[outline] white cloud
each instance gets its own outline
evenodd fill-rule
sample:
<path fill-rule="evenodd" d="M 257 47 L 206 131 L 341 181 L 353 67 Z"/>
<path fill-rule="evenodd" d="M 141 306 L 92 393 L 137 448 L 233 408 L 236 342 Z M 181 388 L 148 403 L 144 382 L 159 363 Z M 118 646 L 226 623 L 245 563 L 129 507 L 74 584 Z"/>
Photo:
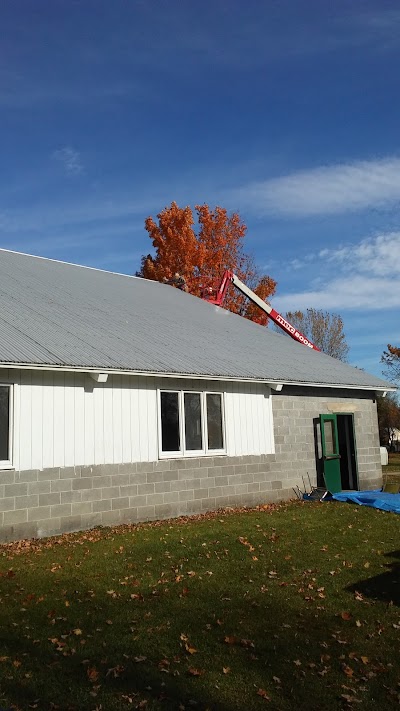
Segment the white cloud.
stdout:
<path fill-rule="evenodd" d="M 356 244 L 343 246 L 335 250 L 322 250 L 318 255 L 314 255 L 312 271 L 324 275 L 335 274 L 331 279 L 319 277 L 312 282 L 311 289 L 278 297 L 274 301 L 279 310 L 305 309 L 310 307 L 339 312 L 347 310 L 387 310 L 393 308 L 400 309 L 400 232 L 385 234 L 363 240 Z"/>
<path fill-rule="evenodd" d="M 71 176 L 75 176 L 81 174 L 84 169 L 79 151 L 69 146 L 64 147 L 56 150 L 52 153 L 52 158 L 58 161 L 62 164 L 67 175 Z"/>
<path fill-rule="evenodd" d="M 260 214 L 278 214 L 291 217 L 300 217 L 335 214 L 387 206 L 400 199 L 400 158 L 390 157 L 378 160 L 359 161 L 328 166 L 323 166 L 308 170 L 301 171 L 279 178 L 253 183 L 233 191 L 234 197 L 246 208 Z"/>

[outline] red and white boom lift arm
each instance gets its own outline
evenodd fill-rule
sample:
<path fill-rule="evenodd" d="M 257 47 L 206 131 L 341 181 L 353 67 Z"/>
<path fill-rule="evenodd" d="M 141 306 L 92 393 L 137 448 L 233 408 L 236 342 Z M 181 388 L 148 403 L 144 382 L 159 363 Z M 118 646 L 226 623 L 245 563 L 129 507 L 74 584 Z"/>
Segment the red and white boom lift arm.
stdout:
<path fill-rule="evenodd" d="M 226 270 L 223 276 L 221 282 L 216 291 L 211 288 L 204 288 L 202 294 L 202 298 L 213 304 L 220 306 L 222 305 L 229 285 L 231 283 L 252 302 L 258 306 L 267 314 L 269 318 L 287 334 L 297 341 L 316 351 L 320 351 L 320 349 L 308 339 L 285 319 L 274 309 L 254 292 L 245 285 L 233 272 Z"/>

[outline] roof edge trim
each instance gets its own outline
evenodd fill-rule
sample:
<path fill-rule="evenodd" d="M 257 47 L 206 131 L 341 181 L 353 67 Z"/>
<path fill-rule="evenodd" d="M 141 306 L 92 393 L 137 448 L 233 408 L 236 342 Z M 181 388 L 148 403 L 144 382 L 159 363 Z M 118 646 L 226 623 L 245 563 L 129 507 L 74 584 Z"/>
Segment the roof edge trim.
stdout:
<path fill-rule="evenodd" d="M 345 384 L 282 380 L 282 379 L 273 380 L 269 378 L 248 378 L 206 374 L 130 370 L 113 368 L 101 368 L 102 373 L 110 375 L 126 375 L 148 377 L 156 377 L 190 379 L 203 380 L 209 380 L 225 382 L 252 382 L 263 383 L 268 386 L 285 385 L 290 385 L 317 388 L 324 388 L 361 390 L 365 390 L 375 392 L 395 392 L 398 387 L 385 383 L 380 386 L 378 384 L 372 385 L 365 385 Z M 62 366 L 46 364 L 37 364 L 6 362 L 0 362 L 0 369 L 12 369 L 42 371 L 49 371 L 87 373 L 89 375 L 100 372 L 99 367 L 67 366 Z"/>

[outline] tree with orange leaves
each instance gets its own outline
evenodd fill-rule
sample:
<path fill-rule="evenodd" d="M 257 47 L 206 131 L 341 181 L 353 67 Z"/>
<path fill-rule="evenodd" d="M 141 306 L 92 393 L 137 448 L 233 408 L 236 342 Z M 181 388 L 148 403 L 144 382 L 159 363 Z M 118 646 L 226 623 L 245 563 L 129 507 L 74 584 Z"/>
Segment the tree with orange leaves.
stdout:
<path fill-rule="evenodd" d="M 142 257 L 140 270 L 137 275 L 148 279 L 171 282 L 176 274 L 184 277 L 188 291 L 199 297 L 202 283 L 219 282 L 225 270 L 232 271 L 264 300 L 275 293 L 276 283 L 272 278 L 266 275 L 260 277 L 252 258 L 243 251 L 243 243 L 247 228 L 237 213 L 228 214 L 227 210 L 218 206 L 212 209 L 207 205 L 195 205 L 198 227 L 195 232 L 195 221 L 191 207 L 181 208 L 174 202 L 167 207 L 157 215 L 157 223 L 151 216 L 145 220 L 145 227 L 152 241 L 155 252 L 154 256 L 150 254 Z M 264 325 L 268 322 L 267 316 L 260 309 L 250 302 L 233 287 L 229 287 L 223 307 Z"/>

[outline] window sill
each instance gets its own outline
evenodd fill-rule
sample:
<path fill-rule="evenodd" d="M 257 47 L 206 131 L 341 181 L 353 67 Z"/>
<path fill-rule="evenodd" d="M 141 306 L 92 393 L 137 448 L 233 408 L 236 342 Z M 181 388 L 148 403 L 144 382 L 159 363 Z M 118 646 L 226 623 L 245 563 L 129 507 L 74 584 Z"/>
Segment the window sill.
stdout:
<path fill-rule="evenodd" d="M 10 463 L 2 462 L 0 462 L 0 471 L 13 470 L 15 471 L 15 467 Z"/>
<path fill-rule="evenodd" d="M 184 453 L 186 454 L 178 453 L 159 453 L 159 460 L 172 459 L 179 459 L 202 458 L 210 458 L 216 456 L 228 456 L 226 451 L 217 450 L 214 452 L 207 452 L 209 453 L 202 452 Z"/>

